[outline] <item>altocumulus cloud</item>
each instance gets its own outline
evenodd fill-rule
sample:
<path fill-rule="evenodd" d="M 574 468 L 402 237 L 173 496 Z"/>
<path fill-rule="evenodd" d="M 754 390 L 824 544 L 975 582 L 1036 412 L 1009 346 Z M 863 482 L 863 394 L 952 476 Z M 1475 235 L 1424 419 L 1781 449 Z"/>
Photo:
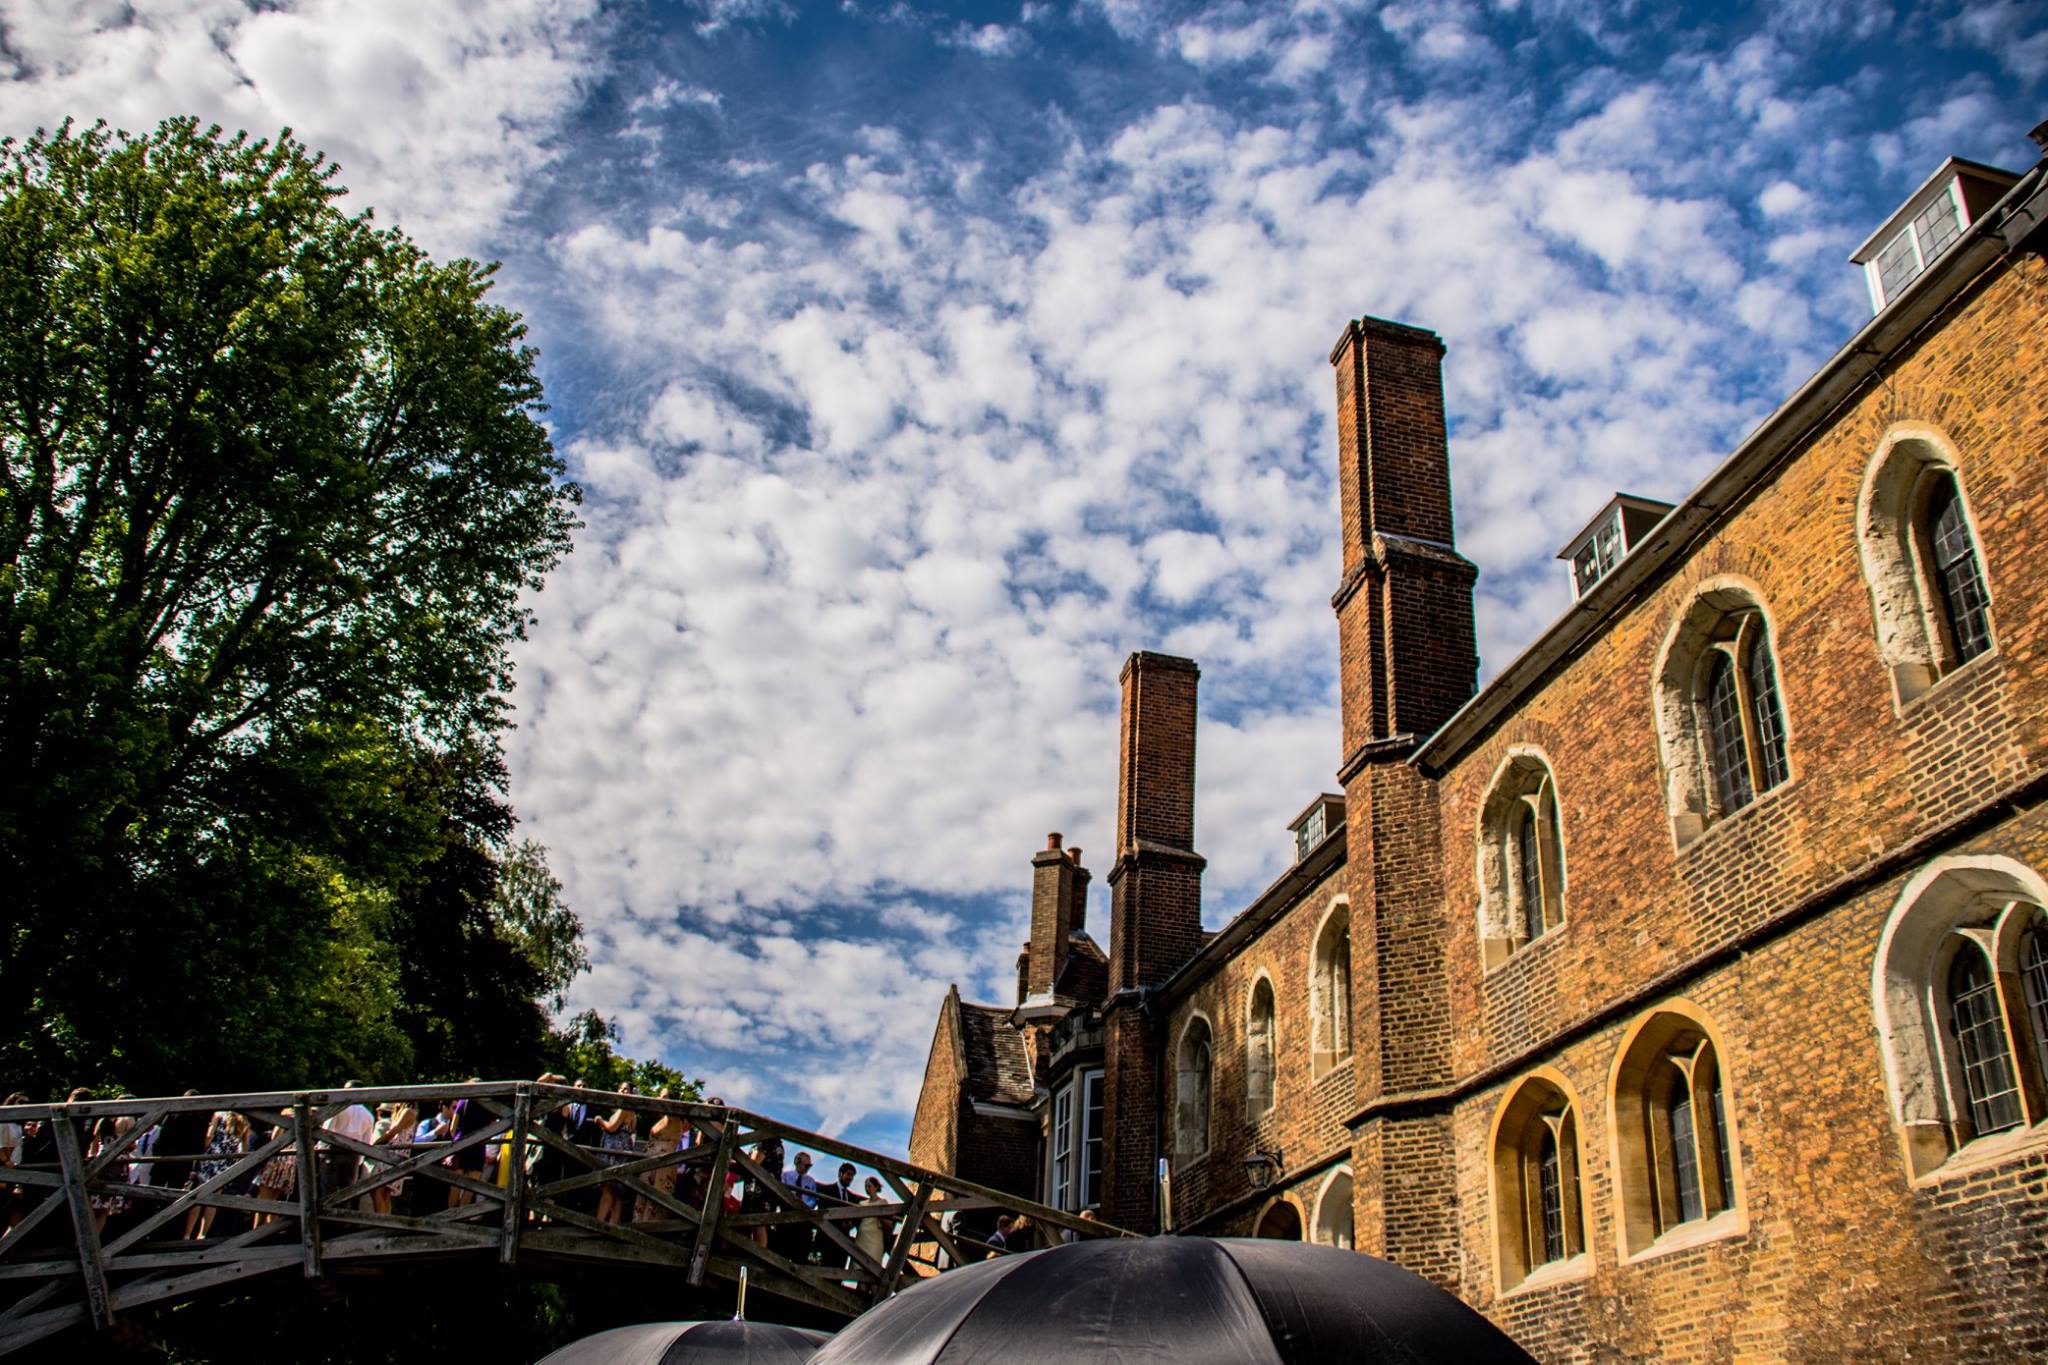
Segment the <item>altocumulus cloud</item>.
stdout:
<path fill-rule="evenodd" d="M 1615 488 L 1675 497 L 1857 325 L 1861 291 L 1841 256 L 1945 153 L 2017 160 L 2043 76 L 2038 3 L 1859 12 L 1815 5 L 1704 19 L 1671 7 L 1398 3 L 793 6 L 713 0 L 669 8 L 241 6 L 188 4 L 9 23 L 8 123 L 105 110 L 135 124 L 183 107 L 256 128 L 287 121 L 345 159 L 358 194 L 443 245 L 487 245 L 545 347 L 560 439 L 590 495 L 579 551 L 550 584 L 522 664 L 514 798 L 590 925 L 597 964 L 577 998 L 619 1018 L 633 1047 L 662 1051 L 731 1098 L 900 1145 L 944 985 L 1000 1000 L 1022 930 L 1028 853 L 1055 827 L 1107 865 L 1117 668 L 1134 647 L 1193 654 L 1205 666 L 1199 828 L 1214 924 L 1281 867 L 1284 819 L 1328 782 L 1337 758 L 1330 593 L 1337 571 L 1327 348 L 1346 316 L 1372 311 L 1444 334 L 1461 546 L 1481 564 L 1481 650 L 1494 670 L 1565 605 L 1555 546 Z M 1902 123 L 1890 93 L 1907 77 L 1922 96 Z M 318 36 L 283 56 L 270 28 Z"/>

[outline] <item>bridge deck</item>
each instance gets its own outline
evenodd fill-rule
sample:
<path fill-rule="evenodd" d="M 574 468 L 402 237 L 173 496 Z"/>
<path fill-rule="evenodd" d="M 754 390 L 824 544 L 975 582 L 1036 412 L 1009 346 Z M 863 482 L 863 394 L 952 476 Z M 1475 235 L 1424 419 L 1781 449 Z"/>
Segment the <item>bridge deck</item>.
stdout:
<path fill-rule="evenodd" d="M 82 1323 L 106 1329 L 118 1314 L 266 1275 L 451 1256 L 489 1259 L 541 1273 L 564 1262 L 667 1267 L 694 1285 L 747 1272 L 750 1285 L 831 1312 L 854 1316 L 905 1282 L 984 1257 L 997 1214 L 1008 1212 L 1084 1237 L 1134 1235 L 741 1110 L 526 1081 L 107 1101 L 0 1108 L 0 1122 L 40 1124 L 55 1158 L 3 1171 L 0 1181 L 17 1186 L 12 1223 L 0 1237 L 0 1356 Z M 349 1104 L 408 1103 L 425 1107 L 462 1098 L 482 1107 L 490 1121 L 454 1141 L 412 1145 L 407 1133 L 373 1146 L 322 1127 Z M 884 1180 L 889 1203 L 813 1206 L 754 1159 L 755 1145 L 775 1139 L 812 1153 L 826 1176 L 845 1161 Z M 595 1150 L 571 1141 L 555 1116 L 572 1103 L 681 1120 L 679 1149 Z M 239 1157 L 162 1150 L 138 1157 L 134 1144 L 169 1116 L 239 1113 L 252 1124 L 252 1143 Z M 194 1162 L 224 1162 L 217 1172 L 175 1190 L 150 1181 L 150 1173 L 195 1170 Z M 203 1237 L 187 1235 L 195 1212 L 210 1207 L 236 1224 Z M 863 1247 L 857 1229 L 865 1219 L 881 1220 L 882 1255 Z M 805 1263 L 784 1254 L 795 1241 L 816 1245 L 829 1265 Z M 93 1144 L 90 1135 L 107 1119 L 132 1119 L 126 1131 Z M 740 1211 L 727 1196 L 737 1181 L 758 1194 Z M 620 1207 L 600 1219 L 600 1200 Z"/>

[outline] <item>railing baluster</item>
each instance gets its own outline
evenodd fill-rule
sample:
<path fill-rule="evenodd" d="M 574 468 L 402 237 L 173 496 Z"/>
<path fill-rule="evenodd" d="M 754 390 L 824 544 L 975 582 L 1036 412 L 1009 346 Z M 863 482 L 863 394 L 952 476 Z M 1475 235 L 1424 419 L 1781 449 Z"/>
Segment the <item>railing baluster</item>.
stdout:
<path fill-rule="evenodd" d="M 306 1278 L 317 1278 L 321 1272 L 321 1247 L 319 1222 L 320 1198 L 315 1142 L 319 1127 L 316 1112 L 307 1095 L 297 1095 L 293 1118 L 296 1147 L 298 1198 L 301 1224 L 303 1272 Z"/>
<path fill-rule="evenodd" d="M 532 1099 L 529 1086 L 522 1084 L 517 1087 L 511 1115 L 512 1126 L 508 1135 L 508 1172 L 502 1209 L 499 1257 L 501 1264 L 510 1265 L 516 1263 L 526 1210 L 526 1181 L 525 1164 L 527 1133 L 532 1120 Z"/>
<path fill-rule="evenodd" d="M 709 1172 L 700 1221 L 689 1265 L 688 1280 L 692 1286 L 701 1285 L 709 1256 L 724 1223 L 726 1177 L 737 1142 L 736 1124 L 729 1119 L 721 1124 L 718 1148 Z"/>
<path fill-rule="evenodd" d="M 66 1108 L 59 1106 L 50 1121 L 54 1126 L 55 1143 L 65 1181 L 65 1191 L 75 1229 L 78 1257 L 86 1294 L 89 1319 L 99 1331 L 112 1326 L 111 1307 L 96 1223 L 85 1176 L 86 1164 L 81 1151 L 77 1129 Z"/>

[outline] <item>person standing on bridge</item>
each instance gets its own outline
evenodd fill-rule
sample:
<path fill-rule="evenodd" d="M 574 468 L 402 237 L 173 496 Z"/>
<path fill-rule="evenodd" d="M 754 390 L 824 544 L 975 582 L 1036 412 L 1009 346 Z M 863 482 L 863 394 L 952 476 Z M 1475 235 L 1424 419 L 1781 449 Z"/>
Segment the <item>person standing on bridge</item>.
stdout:
<path fill-rule="evenodd" d="M 602 1131 L 601 1149 L 609 1155 L 604 1159 L 615 1165 L 627 1160 L 634 1147 L 638 1113 L 622 1105 L 608 1117 L 600 1121 L 599 1126 Z M 632 1206 L 622 1187 L 609 1182 L 602 1185 L 597 1215 L 601 1222 L 624 1223 Z M 628 1082 L 617 1087 L 621 1097 L 634 1095 L 634 1087 Z"/>
<path fill-rule="evenodd" d="M 879 1216 L 868 1216 L 860 1221 L 856 1241 L 860 1249 L 877 1264 L 885 1264 L 885 1244 L 889 1220 Z M 891 1202 L 882 1197 L 883 1183 L 879 1178 L 871 1175 L 864 1181 L 865 1197 L 858 1202 L 864 1205 L 879 1205 Z"/>
<path fill-rule="evenodd" d="M 359 1155 L 339 1145 L 321 1141 L 320 1148 L 322 1159 L 320 1166 L 323 1197 L 353 1183 L 362 1164 Z M 367 1145 L 375 1137 L 376 1117 L 368 1107 L 357 1101 L 348 1104 L 322 1126 L 326 1132 Z M 344 1090 L 358 1089 L 359 1082 L 352 1080 L 345 1082 Z"/>
<path fill-rule="evenodd" d="M 784 1146 L 781 1139 L 771 1137 L 758 1142 L 752 1154 L 752 1159 L 762 1172 L 759 1178 L 749 1172 L 743 1208 L 747 1214 L 770 1214 L 782 1212 L 785 1206 L 767 1187 L 767 1182 L 776 1179 L 783 1168 Z M 768 1226 L 756 1226 L 748 1231 L 757 1245 L 768 1249 L 771 1240 Z"/>

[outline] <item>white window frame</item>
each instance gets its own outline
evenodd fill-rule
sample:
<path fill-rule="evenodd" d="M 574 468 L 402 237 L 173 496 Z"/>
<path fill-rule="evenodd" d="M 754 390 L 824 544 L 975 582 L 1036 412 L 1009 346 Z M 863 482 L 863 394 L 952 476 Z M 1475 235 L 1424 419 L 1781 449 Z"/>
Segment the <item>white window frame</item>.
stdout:
<path fill-rule="evenodd" d="M 1880 265 L 1885 255 L 1902 240 L 1909 241 L 1915 263 L 1913 270 L 1899 282 L 1898 292 L 1903 293 L 1926 269 L 1929 263 L 1917 226 L 1918 219 L 1938 201 L 1931 199 L 1908 219 L 1897 233 L 1869 257 L 1865 265 L 1867 284 L 1874 311 L 1882 311 L 1898 294 L 1887 297 L 1882 280 Z M 1958 228 L 1958 237 L 1968 229 L 1959 193 L 1958 181 L 1951 179 L 1938 198 L 1947 202 L 1950 213 Z"/>
<path fill-rule="evenodd" d="M 1099 1096 L 1103 1083 L 1103 1070 L 1096 1068 L 1075 1072 L 1050 1098 L 1048 1116 L 1045 1203 L 1064 1212 L 1076 1212 L 1095 1203 L 1100 1191 L 1090 1188 L 1090 1149 L 1100 1152 L 1101 1138 L 1089 1101 L 1091 1087 Z"/>

